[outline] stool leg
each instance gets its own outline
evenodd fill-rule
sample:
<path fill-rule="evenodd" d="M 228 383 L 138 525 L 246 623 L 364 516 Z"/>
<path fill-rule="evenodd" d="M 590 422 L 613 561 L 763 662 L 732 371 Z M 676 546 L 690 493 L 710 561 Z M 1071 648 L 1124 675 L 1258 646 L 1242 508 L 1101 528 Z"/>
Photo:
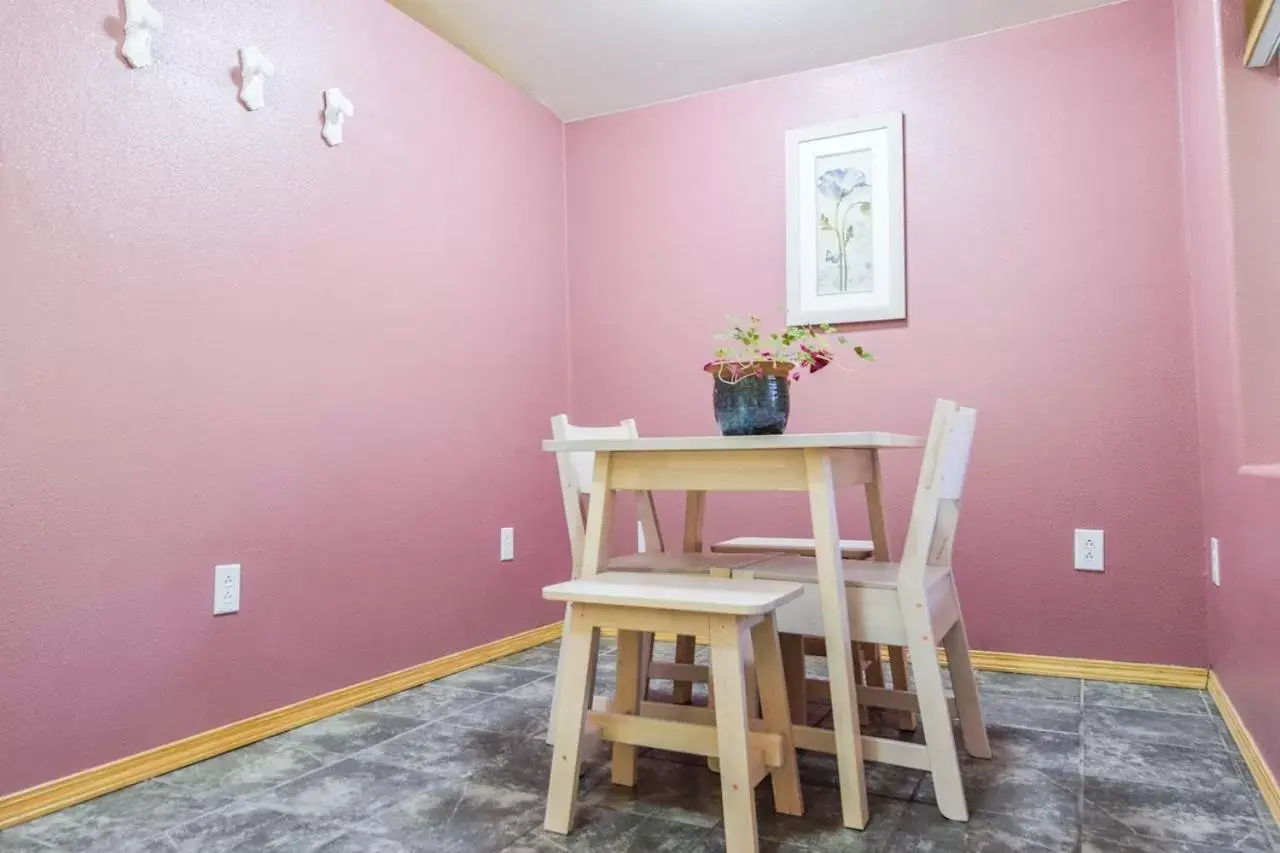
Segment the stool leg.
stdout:
<path fill-rule="evenodd" d="M 776 812 L 802 817 L 804 809 L 791 730 L 792 710 L 789 706 L 788 686 L 774 615 L 770 614 L 752 628 L 751 636 L 754 652 L 763 717 L 767 730 L 784 735 L 783 763 L 780 767 L 772 769 L 770 773 Z"/>
<path fill-rule="evenodd" d="M 784 634 L 780 636 L 780 648 L 786 683 L 786 691 L 792 721 L 799 725 L 807 725 L 807 707 L 804 639 L 801 635 Z"/>
<path fill-rule="evenodd" d="M 554 749 L 544 826 L 549 831 L 567 835 L 572 829 L 578 790 L 583 734 L 588 706 L 591 697 L 590 666 L 598 641 L 599 629 L 582 618 L 575 605 L 570 605 L 575 617 L 566 622 L 561 651 L 561 676 L 557 682 L 558 699 L 554 724 Z"/>
<path fill-rule="evenodd" d="M 680 664 L 693 664 L 695 660 L 696 646 L 696 637 L 685 635 L 677 636 L 674 661 Z M 693 683 L 688 681 L 675 681 L 673 685 L 673 703 L 680 705 L 687 705 L 692 703 L 692 695 Z"/>
<path fill-rule="evenodd" d="M 737 618 L 716 615 L 711 620 L 711 640 L 712 676 L 716 690 L 716 706 L 715 711 L 725 829 L 726 850 L 730 853 L 759 853 L 754 790 L 751 785 L 751 774 L 748 741 L 748 714 L 745 663 L 742 644 L 743 638 Z"/>
<path fill-rule="evenodd" d="M 853 669 L 854 673 L 855 688 L 865 685 L 866 667 L 862 655 L 863 645 L 855 642 L 852 646 L 852 653 L 854 665 Z M 858 710 L 860 726 L 865 727 L 870 727 L 870 717 L 868 707 L 859 703 Z"/>
<path fill-rule="evenodd" d="M 642 657 L 644 643 L 640 632 L 629 630 L 618 630 L 616 686 L 611 711 L 615 713 L 635 715 L 639 713 L 641 693 Z M 635 785 L 637 747 L 628 744 L 614 743 L 612 747 L 612 782 L 616 785 L 631 787 Z"/>

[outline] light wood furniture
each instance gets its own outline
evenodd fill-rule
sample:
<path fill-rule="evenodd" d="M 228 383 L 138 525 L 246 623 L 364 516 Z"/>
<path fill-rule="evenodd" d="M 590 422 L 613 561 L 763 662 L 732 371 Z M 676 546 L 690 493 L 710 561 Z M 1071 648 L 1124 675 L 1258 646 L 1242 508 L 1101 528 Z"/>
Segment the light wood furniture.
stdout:
<path fill-rule="evenodd" d="M 652 571 L 671 573 L 715 574 L 728 576 L 733 569 L 745 567 L 762 559 L 762 555 L 720 554 L 702 555 L 700 541 L 695 548 L 689 548 L 691 524 L 701 524 L 700 516 L 686 520 L 684 553 L 667 553 L 652 494 L 650 490 L 636 490 L 634 494 L 638 521 L 644 533 L 646 551 L 642 553 L 610 559 L 609 570 Z M 593 451 L 586 450 L 557 453 L 557 465 L 573 564 L 571 578 L 579 577 L 585 538 L 586 515 L 584 501 L 592 492 Z M 674 663 L 652 662 L 653 637 L 647 634 L 642 640 L 645 650 L 645 693 L 650 679 L 672 679 L 674 701 L 679 704 L 691 703 L 694 683 L 708 683 L 707 668 L 694 663 L 694 637 L 678 637 Z M 553 440 L 633 439 L 639 437 L 636 423 L 632 418 L 610 426 L 582 426 L 571 424 L 565 414 L 551 418 Z M 547 743 L 553 742 L 554 727 L 548 726 Z M 558 676 L 563 664 L 562 654 L 557 669 Z M 556 713 L 553 699 L 552 720 Z"/>
<path fill-rule="evenodd" d="M 976 417 L 976 412 L 941 400 L 935 409 L 901 563 L 844 561 L 840 570 L 855 641 L 909 648 L 916 692 L 865 687 L 858 691 L 862 703 L 919 712 L 925 735 L 925 745 L 871 737 L 861 738 L 867 759 L 932 771 L 939 809 L 948 819 L 968 820 L 952 726 L 952 710 L 958 715 L 966 749 L 974 757 L 989 758 L 991 753 L 983 720 L 951 559 Z M 786 634 L 815 634 L 823 628 L 828 607 L 825 568 L 809 557 L 779 556 L 738 572 L 735 576 L 806 582 L 808 593 L 778 611 L 779 630 Z M 839 743 L 830 731 L 796 726 L 798 746 L 835 753 Z M 937 645 L 945 647 L 955 696 L 946 695 L 936 652 Z M 790 678 L 803 679 L 803 660 L 798 669 L 788 660 Z M 832 678 L 833 695 L 845 689 Z M 825 690 L 825 684 L 809 682 L 810 686 Z"/>
<path fill-rule="evenodd" d="M 816 547 L 812 539 L 779 537 L 737 537 L 712 544 L 709 550 L 714 553 L 728 553 L 751 554 L 765 553 L 776 554 L 792 554 L 811 557 L 816 555 Z M 839 544 L 842 557 L 846 559 L 868 559 L 874 554 L 874 543 L 869 540 L 850 540 L 842 539 Z"/>
<path fill-rule="evenodd" d="M 590 502 L 581 566 L 582 578 L 597 575 L 606 565 L 606 541 L 616 490 L 677 490 L 693 494 L 686 500 L 701 504 L 707 491 L 797 491 L 809 494 L 822 612 L 822 631 L 829 654 L 830 688 L 835 729 L 832 733 L 839 771 L 843 822 L 850 828 L 864 828 L 868 819 L 861 739 L 859 735 L 848 607 L 841 567 L 835 497 L 837 488 L 879 482 L 879 454 L 887 450 L 922 447 L 919 437 L 878 432 L 747 437 L 619 438 L 544 441 L 544 450 L 557 453 L 587 451 L 595 453 Z"/>
<path fill-rule="evenodd" d="M 737 537 L 714 544 L 710 547 L 711 553 L 730 554 L 777 554 L 815 557 L 816 549 L 813 539 L 776 537 Z M 859 684 L 865 683 L 873 687 L 883 688 L 885 684 L 879 646 L 867 644 L 855 652 L 855 678 Z M 877 557 L 886 560 L 890 558 L 886 541 L 841 539 L 840 552 L 844 559 L 863 560 Z M 866 485 L 868 513 L 873 517 L 872 528 L 883 540 L 886 536 L 883 505 L 878 483 Z M 907 669 L 904 649 L 897 647 L 888 647 L 893 683 L 898 689 L 907 689 L 906 673 Z M 796 651 L 793 646 L 783 645 L 789 656 L 808 654 L 825 657 L 825 644 L 818 638 L 807 638 L 802 651 Z M 914 731 L 916 727 L 915 714 L 905 710 L 899 717 L 899 727 L 905 731 Z M 797 685 L 791 699 L 799 709 L 807 706 L 803 685 Z"/>
<path fill-rule="evenodd" d="M 618 572 L 608 572 L 546 587 L 544 597 L 567 604 L 569 613 L 561 643 L 565 665 L 557 684 L 558 700 L 545 829 L 567 835 L 573 828 L 585 728 L 589 726 L 612 744 L 612 782 L 618 785 L 635 786 L 637 747 L 644 746 L 691 753 L 719 759 L 727 853 L 759 853 L 754 787 L 767 775 L 771 779 L 777 811 L 799 816 L 803 810 L 779 641 L 773 614 L 778 607 L 802 594 L 802 586 L 793 583 Z M 658 716 L 642 698 L 642 634 L 662 631 L 710 637 L 716 703 L 714 711 L 665 705 L 669 712 Z M 591 702 L 590 665 L 602 627 L 618 630 L 618 671 L 614 697 L 606 710 L 588 711 Z M 748 686 L 748 669 L 754 661 L 754 677 L 759 686 L 764 719 L 754 719 L 755 691 Z M 712 720 L 684 721 L 679 712 L 712 714 Z"/>

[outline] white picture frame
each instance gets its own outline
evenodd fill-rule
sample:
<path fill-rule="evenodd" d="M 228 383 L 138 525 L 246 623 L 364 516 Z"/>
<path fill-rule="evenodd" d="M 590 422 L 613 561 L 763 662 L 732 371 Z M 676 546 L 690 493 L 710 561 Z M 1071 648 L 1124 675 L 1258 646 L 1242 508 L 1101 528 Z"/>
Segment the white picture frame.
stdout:
<path fill-rule="evenodd" d="M 787 272 L 787 321 L 789 325 L 846 324 L 906 319 L 903 113 L 897 112 L 787 131 L 786 135 Z"/>

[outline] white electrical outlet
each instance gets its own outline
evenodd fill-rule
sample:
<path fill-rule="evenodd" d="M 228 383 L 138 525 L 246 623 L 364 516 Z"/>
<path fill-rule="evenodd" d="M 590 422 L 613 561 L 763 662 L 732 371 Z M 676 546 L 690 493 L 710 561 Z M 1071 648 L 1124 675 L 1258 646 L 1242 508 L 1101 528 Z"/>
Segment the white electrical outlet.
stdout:
<path fill-rule="evenodd" d="M 1100 572 L 1104 571 L 1104 532 L 1099 529 L 1075 529 L 1075 569 L 1079 570 Z"/>
<path fill-rule="evenodd" d="M 637 549 L 638 553 L 646 553 L 646 543 L 643 522 L 637 520 Z"/>
<path fill-rule="evenodd" d="M 503 527 L 500 533 L 500 561 L 514 561 L 514 528 L 510 527 Z"/>
<path fill-rule="evenodd" d="M 1219 540 L 1215 537 L 1211 537 L 1210 542 L 1211 578 L 1213 585 L 1221 587 L 1220 564 Z"/>
<path fill-rule="evenodd" d="M 241 579 L 241 564 L 225 564 L 215 566 L 214 601 L 214 616 L 239 612 L 240 607 Z"/>

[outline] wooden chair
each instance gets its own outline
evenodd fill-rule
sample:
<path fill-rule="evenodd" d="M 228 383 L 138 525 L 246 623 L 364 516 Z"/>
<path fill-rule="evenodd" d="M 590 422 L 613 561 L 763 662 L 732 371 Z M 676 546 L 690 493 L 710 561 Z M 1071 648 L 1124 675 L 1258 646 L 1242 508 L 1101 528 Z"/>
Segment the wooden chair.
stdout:
<path fill-rule="evenodd" d="M 764 559 L 763 555 L 678 553 L 667 553 L 651 491 L 635 492 L 637 516 L 645 541 L 645 552 L 610 559 L 608 571 L 649 571 L 676 574 L 719 574 L 727 577 L 735 569 L 742 568 Z M 573 565 L 571 577 L 579 578 L 585 539 L 586 500 L 590 497 L 594 459 L 593 452 L 557 453 L 558 471 Z M 678 637 L 675 663 L 651 662 L 653 637 L 645 635 L 646 684 L 651 679 L 670 679 L 673 683 L 673 700 L 681 705 L 691 702 L 694 683 L 709 683 L 707 668 L 694 663 L 694 637 Z M 638 431 L 634 420 L 629 419 L 612 426 L 579 426 L 570 423 L 566 414 L 551 418 L 552 436 L 557 439 L 637 438 Z M 548 743 L 554 740 L 554 728 L 548 728 Z M 562 670 L 564 658 L 562 653 L 556 674 Z"/>
<path fill-rule="evenodd" d="M 711 553 L 748 555 L 755 554 L 770 554 L 815 557 L 815 541 L 810 538 L 766 537 L 737 537 L 712 544 L 710 548 Z M 860 648 L 854 648 L 855 676 L 857 683 L 883 689 L 885 683 L 879 646 L 864 643 Z M 855 540 L 841 539 L 840 550 L 843 560 L 871 560 L 875 554 L 875 543 L 869 540 Z M 907 689 L 906 665 L 904 650 L 896 647 L 889 647 L 889 658 L 894 687 Z M 825 657 L 825 644 L 821 637 L 805 637 L 802 654 Z M 915 716 L 907 712 L 899 716 L 899 725 L 902 730 L 915 731 Z M 793 654 L 790 643 L 799 641 L 789 639 L 784 641 L 784 649 Z M 868 500 L 880 501 L 878 492 L 868 494 Z M 806 703 L 806 699 L 793 697 L 803 707 Z"/>
<path fill-rule="evenodd" d="M 612 782 L 629 787 L 636 785 L 636 747 L 650 747 L 702 755 L 719 760 L 727 853 L 758 853 L 755 787 L 767 775 L 771 779 L 776 810 L 781 813 L 802 816 L 803 810 L 783 666 L 774 616 L 775 609 L 802 594 L 804 588 L 795 583 L 617 572 L 611 572 L 545 587 L 544 598 L 565 602 L 569 610 L 562 640 L 563 671 L 558 679 L 553 757 L 544 828 L 565 835 L 573 829 L 585 728 L 590 727 L 612 745 Z M 654 632 L 710 637 L 716 703 L 714 710 L 642 701 L 642 634 Z M 592 698 L 590 674 L 591 659 L 602 627 L 618 630 L 618 667 L 614 698 L 606 710 L 588 711 Z M 763 714 L 756 720 L 749 670 L 753 661 Z"/>
<path fill-rule="evenodd" d="M 920 713 L 925 745 L 863 736 L 866 758 L 932 771 L 940 811 L 948 818 L 965 821 L 968 817 L 952 726 L 952 709 L 958 714 L 966 751 L 978 758 L 991 757 L 951 560 L 974 429 L 976 411 L 939 400 L 934 413 L 901 563 L 845 561 L 844 568 L 853 641 L 907 647 L 916 691 L 858 687 L 859 703 Z M 785 634 L 820 635 L 822 626 L 815 562 L 806 557 L 779 556 L 738 572 L 733 576 L 804 582 L 807 593 L 777 611 L 779 630 Z M 795 727 L 797 746 L 832 751 L 835 745 L 828 731 Z M 946 695 L 936 650 L 939 644 L 945 649 L 955 695 Z M 784 661 L 793 682 L 803 680 L 803 657 Z M 826 683 L 808 680 L 809 688 L 821 689 Z"/>

